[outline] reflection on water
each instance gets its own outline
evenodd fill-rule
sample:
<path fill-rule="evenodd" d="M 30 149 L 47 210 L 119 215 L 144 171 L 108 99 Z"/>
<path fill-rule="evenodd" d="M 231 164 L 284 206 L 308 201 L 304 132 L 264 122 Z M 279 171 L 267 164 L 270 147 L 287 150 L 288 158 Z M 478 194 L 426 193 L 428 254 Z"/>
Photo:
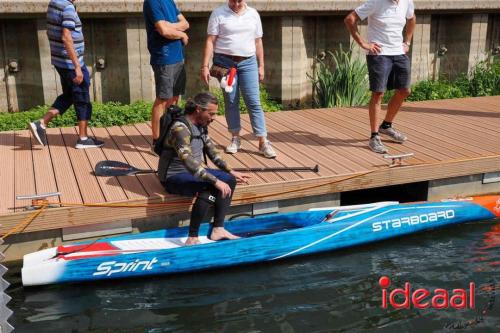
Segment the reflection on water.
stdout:
<path fill-rule="evenodd" d="M 20 284 L 19 267 L 12 267 L 7 278 L 11 283 L 8 293 L 13 298 L 8 306 L 16 312 L 11 322 L 16 328 L 16 332 L 279 332 L 369 332 L 375 330 L 383 332 L 451 332 L 445 326 L 450 323 L 466 321 L 475 317 L 491 296 L 492 290 L 488 281 L 495 279 L 498 291 L 500 255 L 500 222 L 492 221 L 468 224 L 357 248 L 283 261 L 215 271 L 129 280 L 80 284 L 72 284 L 25 289 Z M 397 310 L 380 308 L 381 294 L 378 279 L 383 275 L 390 276 L 394 286 L 403 286 L 406 281 L 426 289 L 443 288 L 449 290 L 468 287 L 469 281 L 477 282 L 476 310 Z M 500 304 L 496 304 L 484 317 L 484 321 L 468 328 L 467 332 L 497 332 L 500 325 Z"/>

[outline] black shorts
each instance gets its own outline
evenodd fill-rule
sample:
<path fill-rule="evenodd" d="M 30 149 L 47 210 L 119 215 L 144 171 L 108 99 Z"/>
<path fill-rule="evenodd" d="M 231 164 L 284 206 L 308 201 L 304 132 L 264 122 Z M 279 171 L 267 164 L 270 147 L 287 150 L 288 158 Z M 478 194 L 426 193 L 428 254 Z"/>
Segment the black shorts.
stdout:
<path fill-rule="evenodd" d="M 183 61 L 178 63 L 166 65 L 152 65 L 154 73 L 155 81 L 156 93 L 156 97 L 164 100 L 169 99 L 173 97 L 182 95 L 185 93 L 186 79 L 186 74 Z"/>
<path fill-rule="evenodd" d="M 398 89 L 406 89 L 410 87 L 411 73 L 411 66 L 409 57 L 405 54 L 400 55 L 367 55 L 367 63 L 369 75 L 370 89 L 373 92 L 384 92 L 387 90 Z"/>
<path fill-rule="evenodd" d="M 73 105 L 76 112 L 77 120 L 80 121 L 87 121 L 91 119 L 92 109 L 92 105 L 90 101 L 90 95 L 89 91 L 90 83 L 90 76 L 86 66 L 84 65 L 81 67 L 83 75 L 83 81 L 78 85 L 72 81 L 76 77 L 76 73 L 74 69 L 66 69 L 55 67 L 60 77 L 63 94 L 59 95 L 52 105 L 52 107 L 58 110 L 60 115 L 63 115 L 70 106 Z"/>

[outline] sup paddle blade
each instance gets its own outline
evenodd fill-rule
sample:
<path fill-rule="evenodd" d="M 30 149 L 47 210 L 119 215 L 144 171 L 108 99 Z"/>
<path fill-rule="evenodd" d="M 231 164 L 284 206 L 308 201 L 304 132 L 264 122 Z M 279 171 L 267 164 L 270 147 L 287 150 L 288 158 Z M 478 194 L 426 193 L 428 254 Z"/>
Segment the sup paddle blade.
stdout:
<path fill-rule="evenodd" d="M 95 169 L 95 176 L 124 176 L 133 175 L 141 173 L 155 173 L 155 170 L 149 170 L 139 169 L 128 164 L 118 161 L 107 160 L 105 161 L 101 161 L 96 164 Z"/>

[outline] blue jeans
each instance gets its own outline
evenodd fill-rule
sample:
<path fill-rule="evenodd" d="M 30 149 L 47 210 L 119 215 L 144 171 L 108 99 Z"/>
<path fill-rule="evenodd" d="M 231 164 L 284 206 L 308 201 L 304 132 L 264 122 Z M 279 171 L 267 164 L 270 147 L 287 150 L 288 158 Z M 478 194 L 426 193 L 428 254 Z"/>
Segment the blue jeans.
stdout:
<path fill-rule="evenodd" d="M 233 91 L 230 93 L 224 93 L 225 109 L 225 115 L 228 126 L 228 130 L 232 133 L 238 133 L 241 129 L 239 102 L 241 93 L 249 113 L 251 123 L 254 134 L 258 137 L 267 137 L 265 118 L 260 100 L 258 68 L 256 55 L 237 63 L 231 59 L 221 54 L 216 53 L 212 62 L 227 68 L 236 67 L 237 71 L 236 79 L 233 85 Z"/>

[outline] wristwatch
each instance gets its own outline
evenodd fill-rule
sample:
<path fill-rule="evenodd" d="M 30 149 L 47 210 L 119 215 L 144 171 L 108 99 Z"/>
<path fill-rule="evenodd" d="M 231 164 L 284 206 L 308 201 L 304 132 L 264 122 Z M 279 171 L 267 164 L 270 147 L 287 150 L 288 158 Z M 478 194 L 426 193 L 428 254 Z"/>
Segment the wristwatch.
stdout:
<path fill-rule="evenodd" d="M 402 42 L 405 44 L 409 47 L 410 47 L 411 43 L 412 42 Z"/>

